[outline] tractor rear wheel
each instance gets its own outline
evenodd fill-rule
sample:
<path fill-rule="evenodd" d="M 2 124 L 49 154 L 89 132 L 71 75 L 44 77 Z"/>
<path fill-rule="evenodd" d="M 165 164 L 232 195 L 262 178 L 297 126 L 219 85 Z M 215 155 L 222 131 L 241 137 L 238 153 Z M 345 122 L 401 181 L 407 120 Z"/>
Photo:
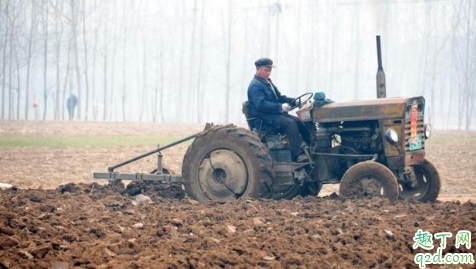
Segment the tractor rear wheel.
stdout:
<path fill-rule="evenodd" d="M 370 161 L 364 161 L 366 162 L 361 162 L 354 165 L 347 170 L 343 176 L 340 185 L 340 195 L 346 198 L 355 197 L 371 197 L 378 196 L 387 197 L 390 201 L 394 201 L 398 199 L 398 184 L 395 176 L 387 167 L 379 163 Z"/>
<path fill-rule="evenodd" d="M 201 136 L 197 137 L 188 149 L 184 157 L 182 171 L 182 175 L 188 182 L 184 184 L 185 190 L 189 197 L 199 201 L 210 200 L 225 201 L 242 197 L 265 198 L 271 198 L 274 175 L 273 168 L 273 163 L 267 149 L 261 142 L 258 137 L 246 129 L 233 126 L 213 129 Z"/>

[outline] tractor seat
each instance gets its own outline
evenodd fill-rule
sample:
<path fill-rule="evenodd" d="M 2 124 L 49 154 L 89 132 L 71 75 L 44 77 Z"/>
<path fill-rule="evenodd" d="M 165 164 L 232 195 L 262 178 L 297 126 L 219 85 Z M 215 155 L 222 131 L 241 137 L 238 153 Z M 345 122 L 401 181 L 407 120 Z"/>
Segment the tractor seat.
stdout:
<path fill-rule="evenodd" d="M 269 132 L 265 130 L 262 130 L 263 119 L 262 118 L 258 116 L 254 117 L 250 117 L 249 112 L 249 101 L 245 101 L 242 105 L 242 111 L 247 121 L 248 126 L 250 130 L 258 135 L 261 139 L 269 135 L 280 135 L 279 133 Z M 254 124 L 252 124 L 257 122 L 259 122 L 259 126 L 254 126 Z"/>
<path fill-rule="evenodd" d="M 244 101 L 242 107 L 242 111 L 245 116 L 246 120 L 250 130 L 258 136 L 262 142 L 266 144 L 269 150 L 278 149 L 282 149 L 280 148 L 286 147 L 285 142 L 282 141 L 287 139 L 286 136 L 278 133 L 269 132 L 261 129 L 263 123 L 263 119 L 259 116 L 255 117 L 250 117 L 249 112 L 249 101 Z M 259 119 L 259 126 L 254 126 L 255 121 Z"/>
<path fill-rule="evenodd" d="M 248 126 L 250 130 L 256 133 L 262 137 L 262 134 L 260 134 L 266 132 L 261 130 L 260 131 L 263 120 L 259 117 L 250 117 L 249 112 L 249 101 L 245 101 L 242 105 L 242 113 L 244 114 L 247 121 Z M 259 120 L 260 124 L 259 128 L 256 128 L 253 124 L 253 123 L 255 120 Z"/>

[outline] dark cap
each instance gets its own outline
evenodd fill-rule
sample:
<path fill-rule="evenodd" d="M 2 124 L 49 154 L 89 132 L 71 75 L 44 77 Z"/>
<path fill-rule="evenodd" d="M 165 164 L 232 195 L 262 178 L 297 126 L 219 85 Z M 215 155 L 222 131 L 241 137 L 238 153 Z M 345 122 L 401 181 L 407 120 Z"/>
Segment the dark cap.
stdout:
<path fill-rule="evenodd" d="M 261 58 L 257 60 L 256 59 L 255 64 L 256 68 L 263 67 L 270 67 L 274 68 L 276 66 L 273 66 L 273 61 L 271 59 L 267 58 Z"/>

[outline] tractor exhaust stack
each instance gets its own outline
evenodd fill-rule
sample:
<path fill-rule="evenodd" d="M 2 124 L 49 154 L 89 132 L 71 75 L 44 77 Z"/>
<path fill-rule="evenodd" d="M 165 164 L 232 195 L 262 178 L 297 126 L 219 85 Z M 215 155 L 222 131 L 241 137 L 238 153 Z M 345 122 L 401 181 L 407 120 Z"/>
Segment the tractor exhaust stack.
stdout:
<path fill-rule="evenodd" d="M 380 37 L 378 34 L 376 37 L 377 47 L 378 67 L 377 76 L 376 74 L 377 90 L 377 98 L 386 98 L 386 86 L 385 75 L 382 64 L 381 47 Z"/>

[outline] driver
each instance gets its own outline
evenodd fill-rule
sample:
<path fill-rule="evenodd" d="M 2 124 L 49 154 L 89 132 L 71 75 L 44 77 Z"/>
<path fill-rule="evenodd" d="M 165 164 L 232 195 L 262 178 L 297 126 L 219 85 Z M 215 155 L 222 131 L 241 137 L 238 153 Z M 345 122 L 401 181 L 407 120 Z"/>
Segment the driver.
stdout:
<path fill-rule="evenodd" d="M 268 58 L 262 58 L 255 61 L 256 73 L 248 88 L 249 111 L 250 117 L 260 117 L 249 124 L 255 127 L 262 130 L 276 133 L 277 132 L 286 134 L 290 144 L 290 148 L 293 160 L 299 162 L 305 162 L 309 160 L 302 149 L 303 141 L 303 137 L 309 144 L 309 132 L 304 124 L 298 118 L 287 113 L 291 108 L 292 102 L 294 99 L 281 94 L 278 89 L 269 78 L 273 67 L 273 61 Z"/>

